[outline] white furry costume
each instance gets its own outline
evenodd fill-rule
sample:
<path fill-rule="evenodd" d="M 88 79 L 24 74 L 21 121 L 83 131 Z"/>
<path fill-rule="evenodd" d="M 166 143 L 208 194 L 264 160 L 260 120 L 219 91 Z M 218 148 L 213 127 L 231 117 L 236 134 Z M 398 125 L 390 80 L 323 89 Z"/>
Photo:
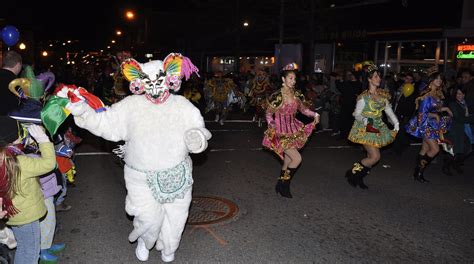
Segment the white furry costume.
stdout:
<path fill-rule="evenodd" d="M 205 127 L 203 118 L 198 109 L 183 96 L 169 94 L 169 89 L 178 90 L 183 77 L 187 77 L 198 70 L 185 56 L 171 53 L 163 61 L 156 61 L 140 64 L 133 59 L 125 61 L 122 65 L 124 76 L 131 82 L 130 89 L 137 94 L 129 96 L 102 112 L 97 113 L 85 103 L 70 103 L 67 107 L 71 112 L 77 125 L 88 130 L 96 135 L 112 141 L 126 141 L 124 157 L 125 162 L 124 175 L 128 193 L 126 199 L 126 212 L 134 217 L 134 228 L 128 238 L 132 242 L 138 239 L 136 254 L 138 259 L 144 261 L 148 259 L 148 251 L 156 244 L 156 248 L 162 251 L 162 258 L 164 262 L 172 261 L 179 244 L 186 221 L 191 200 L 192 184 L 192 164 L 188 153 L 199 153 L 205 150 L 211 134 Z"/>

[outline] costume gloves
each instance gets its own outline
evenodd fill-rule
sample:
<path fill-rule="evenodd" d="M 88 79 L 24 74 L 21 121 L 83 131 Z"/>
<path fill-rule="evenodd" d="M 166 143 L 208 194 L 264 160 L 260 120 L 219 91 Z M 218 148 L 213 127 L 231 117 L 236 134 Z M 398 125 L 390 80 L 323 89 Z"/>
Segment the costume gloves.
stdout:
<path fill-rule="evenodd" d="M 46 134 L 44 130 L 45 129 L 40 126 L 36 125 L 30 125 L 27 129 L 31 137 L 33 137 L 39 144 L 41 143 L 50 142 L 49 138 Z"/>

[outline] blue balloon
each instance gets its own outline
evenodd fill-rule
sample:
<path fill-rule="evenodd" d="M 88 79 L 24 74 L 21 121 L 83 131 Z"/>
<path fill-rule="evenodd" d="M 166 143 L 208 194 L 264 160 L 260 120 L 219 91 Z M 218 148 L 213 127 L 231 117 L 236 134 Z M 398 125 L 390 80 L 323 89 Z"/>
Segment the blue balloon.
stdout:
<path fill-rule="evenodd" d="M 20 33 L 16 27 L 9 25 L 7 25 L 2 29 L 1 34 L 2 39 L 5 44 L 10 47 L 14 45 L 18 42 Z"/>

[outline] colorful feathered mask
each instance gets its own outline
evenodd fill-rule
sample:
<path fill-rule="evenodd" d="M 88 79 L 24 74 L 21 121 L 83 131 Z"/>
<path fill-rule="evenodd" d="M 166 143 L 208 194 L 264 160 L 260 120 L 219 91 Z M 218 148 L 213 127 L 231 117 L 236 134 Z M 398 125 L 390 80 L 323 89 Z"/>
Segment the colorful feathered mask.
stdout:
<path fill-rule="evenodd" d="M 192 64 L 189 58 L 185 57 L 178 53 L 170 53 L 163 61 L 157 60 L 142 64 L 133 59 L 127 59 L 122 63 L 121 68 L 124 76 L 130 83 L 130 89 L 133 94 L 145 94 L 146 98 L 152 102 L 157 104 L 165 102 L 168 98 L 171 90 L 177 92 L 180 88 L 182 78 L 189 79 L 192 73 L 198 73 L 198 68 Z"/>

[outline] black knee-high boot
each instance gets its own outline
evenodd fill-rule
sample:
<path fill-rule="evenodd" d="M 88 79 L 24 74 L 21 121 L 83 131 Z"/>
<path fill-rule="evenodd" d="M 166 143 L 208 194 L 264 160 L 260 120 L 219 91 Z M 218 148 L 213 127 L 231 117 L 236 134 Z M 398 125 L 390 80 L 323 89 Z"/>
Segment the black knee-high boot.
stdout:
<path fill-rule="evenodd" d="M 358 186 L 362 189 L 368 189 L 368 186 L 363 182 L 363 178 L 367 175 L 371 168 L 363 165 L 362 166 L 362 162 L 358 162 L 353 165 L 352 169 L 348 170 L 346 173 L 346 177 L 349 184 L 354 187 Z"/>
<path fill-rule="evenodd" d="M 346 171 L 345 177 L 346 177 L 348 182 L 352 187 L 356 187 L 357 185 L 357 183 L 355 179 L 355 175 L 361 170 L 362 170 L 362 165 L 359 163 L 354 163 L 352 168 Z"/>
<path fill-rule="evenodd" d="M 293 177 L 296 171 L 296 168 L 289 168 L 285 171 L 286 170 L 282 170 L 280 177 L 275 188 L 276 193 L 278 193 L 282 196 L 288 198 L 292 198 L 292 195 L 290 191 L 290 184 Z"/>
<path fill-rule="evenodd" d="M 422 156 L 417 165 L 415 169 L 414 176 L 414 180 L 423 183 L 429 183 L 429 181 L 424 178 L 424 171 L 433 159 L 435 157 L 430 157 L 426 154 L 423 156 Z"/>
<path fill-rule="evenodd" d="M 280 193 L 280 195 L 283 191 L 283 182 L 286 177 L 287 171 L 288 170 L 281 170 L 280 176 L 278 178 L 277 185 L 276 183 L 275 189 L 276 193 Z"/>
<path fill-rule="evenodd" d="M 357 178 L 357 180 L 358 184 L 361 189 L 368 189 L 368 186 L 363 182 L 363 178 L 370 172 L 371 168 L 366 166 L 362 165 L 363 167 L 362 171 L 359 174 Z"/>
<path fill-rule="evenodd" d="M 423 157 L 425 155 L 418 154 L 416 159 L 415 166 L 419 166 L 418 165 L 420 161 Z"/>

